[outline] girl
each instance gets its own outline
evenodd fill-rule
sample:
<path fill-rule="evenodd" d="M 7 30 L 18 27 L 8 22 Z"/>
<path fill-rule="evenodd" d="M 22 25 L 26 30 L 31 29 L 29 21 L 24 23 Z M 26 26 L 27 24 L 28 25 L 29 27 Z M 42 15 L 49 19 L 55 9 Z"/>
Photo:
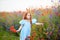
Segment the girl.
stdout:
<path fill-rule="evenodd" d="M 24 40 L 28 37 L 30 37 L 31 29 L 32 24 L 41 25 L 43 25 L 43 23 L 37 23 L 37 20 L 36 19 L 32 19 L 32 17 L 30 13 L 25 13 L 25 14 L 22 20 L 19 22 L 21 25 L 17 31 L 18 33 L 21 29 L 20 38 L 20 40 Z"/>

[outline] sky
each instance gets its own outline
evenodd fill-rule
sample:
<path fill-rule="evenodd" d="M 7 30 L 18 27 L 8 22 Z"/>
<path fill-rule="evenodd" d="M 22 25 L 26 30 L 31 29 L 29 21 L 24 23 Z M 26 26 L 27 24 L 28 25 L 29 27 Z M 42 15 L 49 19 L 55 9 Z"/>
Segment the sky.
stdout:
<path fill-rule="evenodd" d="M 51 1 L 52 0 L 0 0 L 0 12 L 3 11 L 11 12 L 12 11 L 17 11 L 21 10 L 22 11 L 26 11 L 26 8 L 40 8 L 41 7 L 46 8 L 46 6 L 50 7 L 54 5 Z M 55 2 L 57 0 L 53 1 Z"/>

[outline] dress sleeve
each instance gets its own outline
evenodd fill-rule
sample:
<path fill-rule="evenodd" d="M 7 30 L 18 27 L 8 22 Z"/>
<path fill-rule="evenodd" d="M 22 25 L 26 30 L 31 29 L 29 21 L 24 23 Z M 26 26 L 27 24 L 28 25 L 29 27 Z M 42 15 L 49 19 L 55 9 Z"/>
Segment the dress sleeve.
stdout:
<path fill-rule="evenodd" d="M 18 23 L 21 24 L 22 27 L 24 24 L 24 20 L 22 20 Z"/>
<path fill-rule="evenodd" d="M 36 23 L 38 21 L 36 19 L 32 19 L 32 24 Z"/>

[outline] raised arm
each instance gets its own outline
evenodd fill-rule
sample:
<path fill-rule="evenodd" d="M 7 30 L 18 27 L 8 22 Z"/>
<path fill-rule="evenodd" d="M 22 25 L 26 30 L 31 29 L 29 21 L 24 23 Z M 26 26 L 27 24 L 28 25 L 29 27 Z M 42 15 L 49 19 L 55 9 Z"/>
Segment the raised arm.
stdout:
<path fill-rule="evenodd" d="M 43 25 L 45 23 L 37 23 L 39 22 L 35 23 L 37 25 Z"/>

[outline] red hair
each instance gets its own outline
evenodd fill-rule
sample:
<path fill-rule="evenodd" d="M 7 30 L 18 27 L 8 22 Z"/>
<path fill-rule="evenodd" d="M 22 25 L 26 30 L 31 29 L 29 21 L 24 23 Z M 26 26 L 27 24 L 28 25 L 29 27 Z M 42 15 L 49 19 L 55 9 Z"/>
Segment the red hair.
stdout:
<path fill-rule="evenodd" d="M 25 13 L 24 12 L 23 19 L 27 20 L 27 14 L 29 13 Z M 30 22 L 32 25 L 32 17 L 30 13 Z"/>

